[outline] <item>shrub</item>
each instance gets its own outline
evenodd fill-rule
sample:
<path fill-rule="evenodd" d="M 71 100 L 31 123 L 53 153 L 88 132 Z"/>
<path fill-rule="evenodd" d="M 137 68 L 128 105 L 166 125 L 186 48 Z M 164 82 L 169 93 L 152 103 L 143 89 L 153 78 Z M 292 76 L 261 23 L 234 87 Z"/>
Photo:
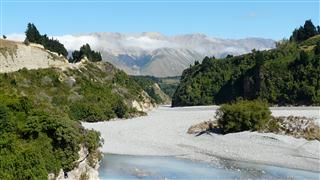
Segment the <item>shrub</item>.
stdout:
<path fill-rule="evenodd" d="M 218 109 L 216 117 L 218 121 L 218 125 L 222 128 L 223 133 L 228 133 L 244 131 L 250 130 L 251 131 L 256 131 L 262 129 L 269 120 L 271 116 L 271 112 L 270 111 L 267 103 L 259 100 L 249 101 L 245 100 L 241 100 L 231 104 L 224 104 Z"/>
<path fill-rule="evenodd" d="M 119 100 L 116 104 L 114 108 L 114 112 L 115 112 L 118 118 L 126 118 L 129 110 L 128 108 L 123 101 Z"/>

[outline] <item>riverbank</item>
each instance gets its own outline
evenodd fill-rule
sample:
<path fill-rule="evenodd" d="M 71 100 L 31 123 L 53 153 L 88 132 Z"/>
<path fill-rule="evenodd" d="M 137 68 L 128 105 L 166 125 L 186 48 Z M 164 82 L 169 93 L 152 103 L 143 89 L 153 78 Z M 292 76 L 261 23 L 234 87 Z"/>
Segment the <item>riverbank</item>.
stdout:
<path fill-rule="evenodd" d="M 299 139 L 287 136 L 268 133 L 247 132 L 235 133 L 225 135 L 211 134 L 204 134 L 200 136 L 192 135 L 186 133 L 190 126 L 210 119 L 213 119 L 217 106 L 209 106 L 187 107 L 171 108 L 167 106 L 162 106 L 150 112 L 148 116 L 140 117 L 127 120 L 103 122 L 91 123 L 82 123 L 87 128 L 92 128 L 101 132 L 101 135 L 105 142 L 102 148 L 103 153 L 138 155 L 173 156 L 199 161 L 210 162 L 216 164 L 221 163 L 219 158 L 226 159 L 230 159 L 238 161 L 253 162 L 285 167 L 301 169 L 320 172 L 320 145 L 319 141 L 308 141 L 304 139 Z M 271 111 L 283 116 L 288 115 L 299 115 L 299 108 L 294 107 L 294 110 L 277 108 L 272 108 Z M 319 112 L 317 108 L 311 108 L 306 110 L 307 107 L 302 107 L 301 111 L 304 116 L 317 116 Z"/>

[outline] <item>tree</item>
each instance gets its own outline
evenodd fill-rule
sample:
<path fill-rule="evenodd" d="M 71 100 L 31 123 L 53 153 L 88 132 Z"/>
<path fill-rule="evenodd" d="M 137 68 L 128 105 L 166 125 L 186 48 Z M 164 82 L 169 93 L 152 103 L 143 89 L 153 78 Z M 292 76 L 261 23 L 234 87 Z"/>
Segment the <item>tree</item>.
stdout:
<path fill-rule="evenodd" d="M 314 36 L 318 34 L 316 27 L 314 26 L 311 20 L 307 20 L 304 25 L 303 30 L 304 28 L 304 38 L 307 39 Z"/>
<path fill-rule="evenodd" d="M 295 41 L 300 42 L 305 40 L 316 35 L 320 34 L 319 29 L 319 25 L 318 27 L 318 31 L 317 29 L 313 24 L 311 20 L 306 20 L 304 26 L 300 26 L 299 28 L 294 30 L 291 37 L 290 38 L 291 41 Z"/>
<path fill-rule="evenodd" d="M 320 42 L 317 42 L 317 43 L 314 50 L 316 55 L 320 54 Z"/>
<path fill-rule="evenodd" d="M 61 54 L 66 57 L 68 54 L 67 50 L 66 49 L 63 44 L 62 44 L 57 40 L 53 39 L 52 37 L 50 40 L 46 34 L 42 35 L 39 32 L 34 24 L 30 23 L 29 23 L 27 27 L 27 29 L 25 33 L 26 34 L 26 38 L 24 42 L 27 46 L 30 42 L 35 43 L 37 43 L 43 45 L 45 49 L 49 50 L 56 53 Z"/>
<path fill-rule="evenodd" d="M 207 56 L 203 59 L 202 64 L 209 64 L 210 62 L 210 58 Z"/>
<path fill-rule="evenodd" d="M 4 34 L 3 37 L 3 39 L 6 39 L 7 38 Z"/>
<path fill-rule="evenodd" d="M 41 44 L 42 40 L 42 37 L 34 24 L 30 23 L 28 23 L 27 28 L 27 30 L 25 32 L 26 38 L 29 42 Z"/>
<path fill-rule="evenodd" d="M 92 50 L 89 44 L 84 44 L 80 49 L 80 51 L 77 51 L 77 50 L 72 53 L 72 59 L 69 59 L 69 62 L 75 63 L 80 61 L 82 58 L 87 57 L 89 61 L 93 62 L 97 62 L 102 60 L 102 58 L 100 52 L 96 52 Z"/>
<path fill-rule="evenodd" d="M 46 34 L 42 36 L 42 44 L 44 47 L 44 48 L 49 50 L 53 52 L 58 52 L 56 53 L 61 54 L 66 57 L 68 55 L 68 51 L 66 49 L 63 44 L 61 44 L 58 40 L 54 39 L 53 38 L 49 39 Z"/>

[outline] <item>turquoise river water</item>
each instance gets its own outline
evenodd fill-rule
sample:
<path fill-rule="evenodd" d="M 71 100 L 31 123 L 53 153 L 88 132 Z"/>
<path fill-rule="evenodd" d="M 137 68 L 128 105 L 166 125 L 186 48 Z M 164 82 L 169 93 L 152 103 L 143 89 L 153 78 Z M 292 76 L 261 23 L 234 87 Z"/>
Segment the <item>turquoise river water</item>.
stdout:
<path fill-rule="evenodd" d="M 180 159 L 173 157 L 143 156 L 120 155 L 112 154 L 105 154 L 103 159 L 100 164 L 99 173 L 101 179 L 176 179 L 296 179 L 300 180 L 301 179 L 316 180 L 320 179 L 320 174 L 316 172 L 312 172 L 294 169 L 258 164 L 231 161 L 227 160 L 223 160 L 217 165 L 199 162 L 195 162 L 190 160 Z"/>

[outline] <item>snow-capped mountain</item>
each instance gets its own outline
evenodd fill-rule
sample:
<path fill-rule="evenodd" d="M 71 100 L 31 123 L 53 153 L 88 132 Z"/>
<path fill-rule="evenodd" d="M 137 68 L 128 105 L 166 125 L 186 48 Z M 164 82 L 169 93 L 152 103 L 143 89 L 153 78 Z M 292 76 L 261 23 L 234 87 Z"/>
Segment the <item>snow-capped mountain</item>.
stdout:
<path fill-rule="evenodd" d="M 228 54 L 237 55 L 247 53 L 254 49 L 262 50 L 267 49 L 274 48 L 275 44 L 273 40 L 258 38 L 249 38 L 236 40 L 213 38 L 200 33 L 172 36 L 166 36 L 160 33 L 154 32 L 149 32 L 125 34 L 119 33 L 101 32 L 82 35 L 73 35 L 57 36 L 60 42 L 64 43 L 67 49 L 71 50 L 78 49 L 85 43 L 89 43 L 93 50 L 101 51 L 103 59 L 112 63 L 130 74 L 137 75 L 151 75 L 160 77 L 181 75 L 182 71 L 196 60 L 200 61 L 206 56 L 224 57 Z"/>

